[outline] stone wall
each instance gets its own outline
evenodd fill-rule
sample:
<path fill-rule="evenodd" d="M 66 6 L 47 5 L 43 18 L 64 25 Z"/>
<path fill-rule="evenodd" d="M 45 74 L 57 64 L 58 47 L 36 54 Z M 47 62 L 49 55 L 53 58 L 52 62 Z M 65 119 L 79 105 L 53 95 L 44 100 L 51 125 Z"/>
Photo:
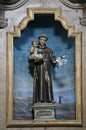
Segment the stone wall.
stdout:
<path fill-rule="evenodd" d="M 86 128 L 86 99 L 85 101 L 86 96 L 85 91 L 86 93 L 86 86 L 85 88 L 86 82 L 86 49 L 86 29 L 85 27 L 80 25 L 80 23 L 79 18 L 82 17 L 82 10 L 77 10 L 71 9 L 61 4 L 60 1 L 56 0 L 28 0 L 28 2 L 26 4 L 19 8 L 15 10 L 10 10 L 5 12 L 5 17 L 8 18 L 8 26 L 5 28 L 0 30 L 0 130 L 47 130 L 45 129 L 52 130 L 85 130 Z M 62 14 L 67 20 L 70 25 L 75 25 L 75 30 L 77 31 L 81 31 L 82 33 L 82 69 L 83 75 L 82 73 L 83 89 L 83 122 L 83 127 L 51 127 L 47 128 L 43 127 L 39 128 L 6 128 L 6 32 L 10 32 L 14 30 L 14 25 L 18 25 L 21 21 L 26 15 L 26 11 L 27 7 L 30 8 L 55 8 L 59 7 L 62 8 Z"/>

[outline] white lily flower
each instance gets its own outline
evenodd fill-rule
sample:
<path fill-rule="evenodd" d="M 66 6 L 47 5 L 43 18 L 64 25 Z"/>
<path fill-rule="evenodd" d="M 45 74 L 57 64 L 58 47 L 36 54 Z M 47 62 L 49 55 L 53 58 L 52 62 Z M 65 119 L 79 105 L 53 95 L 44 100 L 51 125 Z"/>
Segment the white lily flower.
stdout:
<path fill-rule="evenodd" d="M 65 59 L 65 54 L 64 56 L 58 57 L 56 59 L 57 65 L 60 66 L 61 66 L 67 63 L 67 59 Z"/>

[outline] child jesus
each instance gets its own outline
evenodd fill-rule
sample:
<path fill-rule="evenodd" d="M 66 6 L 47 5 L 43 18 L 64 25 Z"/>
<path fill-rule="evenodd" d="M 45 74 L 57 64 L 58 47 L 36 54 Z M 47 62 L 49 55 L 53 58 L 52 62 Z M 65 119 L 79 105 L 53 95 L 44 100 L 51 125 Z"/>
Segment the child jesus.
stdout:
<path fill-rule="evenodd" d="M 41 54 L 38 48 L 38 41 L 34 40 L 33 42 L 32 40 L 32 46 L 30 50 L 30 55 L 29 60 L 30 60 L 40 59 L 38 60 L 43 59 L 42 52 Z"/>

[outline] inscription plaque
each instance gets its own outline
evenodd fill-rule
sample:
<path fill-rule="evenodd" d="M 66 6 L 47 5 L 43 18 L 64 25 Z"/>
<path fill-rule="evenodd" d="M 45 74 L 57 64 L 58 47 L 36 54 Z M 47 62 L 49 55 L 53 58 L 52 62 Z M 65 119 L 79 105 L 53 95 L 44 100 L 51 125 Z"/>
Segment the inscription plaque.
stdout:
<path fill-rule="evenodd" d="M 33 107 L 34 115 L 34 119 L 49 119 L 47 120 L 52 119 L 50 120 L 55 119 L 55 111 L 56 105 L 53 103 L 35 103 Z"/>

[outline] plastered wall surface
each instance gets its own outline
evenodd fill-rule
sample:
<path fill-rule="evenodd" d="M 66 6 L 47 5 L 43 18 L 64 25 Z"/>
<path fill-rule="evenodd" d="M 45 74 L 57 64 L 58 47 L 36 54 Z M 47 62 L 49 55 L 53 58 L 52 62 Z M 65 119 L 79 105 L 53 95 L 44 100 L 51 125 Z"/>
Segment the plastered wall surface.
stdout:
<path fill-rule="evenodd" d="M 82 10 L 79 10 L 71 9 L 61 4 L 59 0 L 28 0 L 28 2 L 26 4 L 19 8 L 15 10 L 10 10 L 5 12 L 5 17 L 8 18 L 8 26 L 6 28 L 2 29 L 0 29 L 0 130 L 86 130 L 86 93 L 85 95 L 86 91 L 86 27 L 85 27 L 81 25 L 80 24 L 79 18 L 82 17 Z M 18 25 L 21 21 L 26 15 L 26 9 L 29 8 L 58 8 L 56 7 L 62 8 L 62 14 L 67 20 L 70 25 L 75 25 L 75 30 L 78 31 L 82 32 L 82 76 L 83 100 L 83 127 L 52 127 L 44 128 L 46 127 L 34 128 L 6 128 L 6 32 L 10 32 L 14 30 L 14 25 Z"/>

